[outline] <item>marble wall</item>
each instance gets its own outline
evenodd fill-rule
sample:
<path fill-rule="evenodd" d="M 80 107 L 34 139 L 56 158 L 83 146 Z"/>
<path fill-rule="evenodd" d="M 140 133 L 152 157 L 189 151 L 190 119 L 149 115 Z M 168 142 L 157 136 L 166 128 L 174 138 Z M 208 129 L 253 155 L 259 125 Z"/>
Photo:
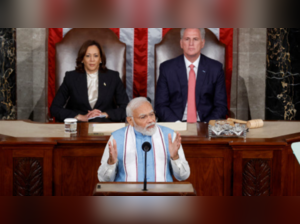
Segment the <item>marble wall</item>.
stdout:
<path fill-rule="evenodd" d="M 35 121 L 42 122 L 46 122 L 47 106 L 47 98 L 46 100 L 47 86 L 46 80 L 47 74 L 47 43 L 46 36 L 47 28 L 17 28 L 17 75 L 17 95 L 18 101 L 17 103 L 18 119 L 29 119 Z"/>
<path fill-rule="evenodd" d="M 14 28 L 0 28 L 0 87 L 0 119 L 5 120 L 16 119 L 16 43 L 15 39 L 16 29 Z"/>
<path fill-rule="evenodd" d="M 300 28 L 271 28 L 267 30 L 268 43 L 267 48 L 267 66 L 266 89 L 266 119 L 277 120 L 300 120 L 300 113 L 296 111 L 300 110 L 300 48 Z"/>
<path fill-rule="evenodd" d="M 265 109 L 265 82 L 266 60 L 266 28 L 239 28 L 234 30 L 233 67 L 231 99 L 231 113 L 233 117 L 246 120 L 251 119 L 260 118 L 264 119 Z M 46 122 L 47 106 L 47 44 L 46 40 L 47 34 L 47 29 L 43 28 L 17 28 L 17 75 L 18 119 L 31 119 L 35 121 Z"/>

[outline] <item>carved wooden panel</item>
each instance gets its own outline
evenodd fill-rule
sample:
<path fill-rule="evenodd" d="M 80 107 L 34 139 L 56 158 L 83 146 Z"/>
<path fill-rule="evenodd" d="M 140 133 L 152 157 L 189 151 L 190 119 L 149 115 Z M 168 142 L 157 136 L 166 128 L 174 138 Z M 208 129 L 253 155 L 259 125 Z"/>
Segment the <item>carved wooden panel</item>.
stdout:
<path fill-rule="evenodd" d="M 245 164 L 243 168 L 243 191 L 242 189 L 243 196 L 270 196 L 271 192 L 271 169 L 269 164 L 269 160 L 253 159 L 252 160 L 248 160 Z"/>
<path fill-rule="evenodd" d="M 14 158 L 13 182 L 13 195 L 16 196 L 42 196 L 43 194 L 43 158 Z"/>

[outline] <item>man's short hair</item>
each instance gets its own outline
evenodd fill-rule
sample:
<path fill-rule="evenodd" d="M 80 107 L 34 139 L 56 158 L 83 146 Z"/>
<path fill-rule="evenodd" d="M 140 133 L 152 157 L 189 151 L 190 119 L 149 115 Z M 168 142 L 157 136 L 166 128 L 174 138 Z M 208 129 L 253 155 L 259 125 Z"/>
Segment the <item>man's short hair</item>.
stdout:
<path fill-rule="evenodd" d="M 126 111 L 127 117 L 132 117 L 133 115 L 133 111 L 140 106 L 146 102 L 150 104 L 149 100 L 145 97 L 139 97 L 132 99 L 129 103 L 126 108 Z"/>
<path fill-rule="evenodd" d="M 197 28 L 195 29 L 199 29 L 201 34 L 201 37 L 204 41 L 205 37 L 205 29 L 203 28 Z M 184 35 L 184 31 L 188 28 L 182 28 L 180 32 L 181 36 L 181 40 L 182 39 Z"/>

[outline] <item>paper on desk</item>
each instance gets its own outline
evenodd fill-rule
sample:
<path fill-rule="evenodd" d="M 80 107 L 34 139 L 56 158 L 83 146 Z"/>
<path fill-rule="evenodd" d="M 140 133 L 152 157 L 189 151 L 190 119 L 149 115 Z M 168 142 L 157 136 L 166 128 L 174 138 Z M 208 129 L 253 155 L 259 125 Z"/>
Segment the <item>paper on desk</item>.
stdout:
<path fill-rule="evenodd" d="M 187 123 L 185 122 L 175 122 L 177 123 L 171 122 L 167 123 L 165 122 L 159 122 L 158 125 L 159 125 L 170 128 L 171 129 L 175 131 L 186 131 L 187 129 Z"/>
<path fill-rule="evenodd" d="M 105 118 L 107 116 L 103 115 L 100 115 L 98 116 L 93 117 L 87 119 L 90 120 L 97 118 Z"/>
<path fill-rule="evenodd" d="M 105 123 L 101 124 L 93 124 L 93 132 L 96 133 L 110 133 L 122 128 L 125 127 L 125 123 L 116 123 L 110 124 Z M 158 125 L 164 126 L 169 128 L 175 131 L 186 131 L 187 129 L 187 123 L 185 122 L 181 123 L 177 123 L 169 122 L 171 123 L 164 122 L 160 122 L 162 123 L 158 123 Z"/>
<path fill-rule="evenodd" d="M 100 124 L 93 124 L 93 132 L 96 133 L 111 133 L 115 131 L 124 127 L 125 127 L 125 123 L 112 123 L 110 124 L 104 123 Z"/>
<path fill-rule="evenodd" d="M 299 165 L 300 163 L 300 142 L 295 142 L 297 143 L 292 143 L 291 147 L 296 158 L 297 158 Z"/>

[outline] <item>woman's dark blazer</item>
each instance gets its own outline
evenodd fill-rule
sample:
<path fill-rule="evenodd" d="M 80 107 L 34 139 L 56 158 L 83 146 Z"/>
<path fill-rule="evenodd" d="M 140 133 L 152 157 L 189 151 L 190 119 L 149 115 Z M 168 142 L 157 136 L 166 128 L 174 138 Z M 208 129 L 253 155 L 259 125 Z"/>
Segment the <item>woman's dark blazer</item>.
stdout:
<path fill-rule="evenodd" d="M 73 118 L 79 114 L 86 115 L 89 110 L 97 109 L 107 113 L 110 117 L 107 119 L 91 119 L 92 122 L 102 121 L 105 122 L 120 122 L 125 120 L 126 114 L 126 107 L 129 101 L 124 87 L 118 72 L 110 70 L 103 72 L 99 70 L 98 83 L 99 81 L 98 90 L 98 99 L 94 108 L 91 108 L 88 98 L 87 79 L 87 74 L 74 71 L 66 72 L 64 80 L 55 97 L 50 108 L 51 115 L 55 117 L 57 121 L 62 122 L 66 118 Z"/>

